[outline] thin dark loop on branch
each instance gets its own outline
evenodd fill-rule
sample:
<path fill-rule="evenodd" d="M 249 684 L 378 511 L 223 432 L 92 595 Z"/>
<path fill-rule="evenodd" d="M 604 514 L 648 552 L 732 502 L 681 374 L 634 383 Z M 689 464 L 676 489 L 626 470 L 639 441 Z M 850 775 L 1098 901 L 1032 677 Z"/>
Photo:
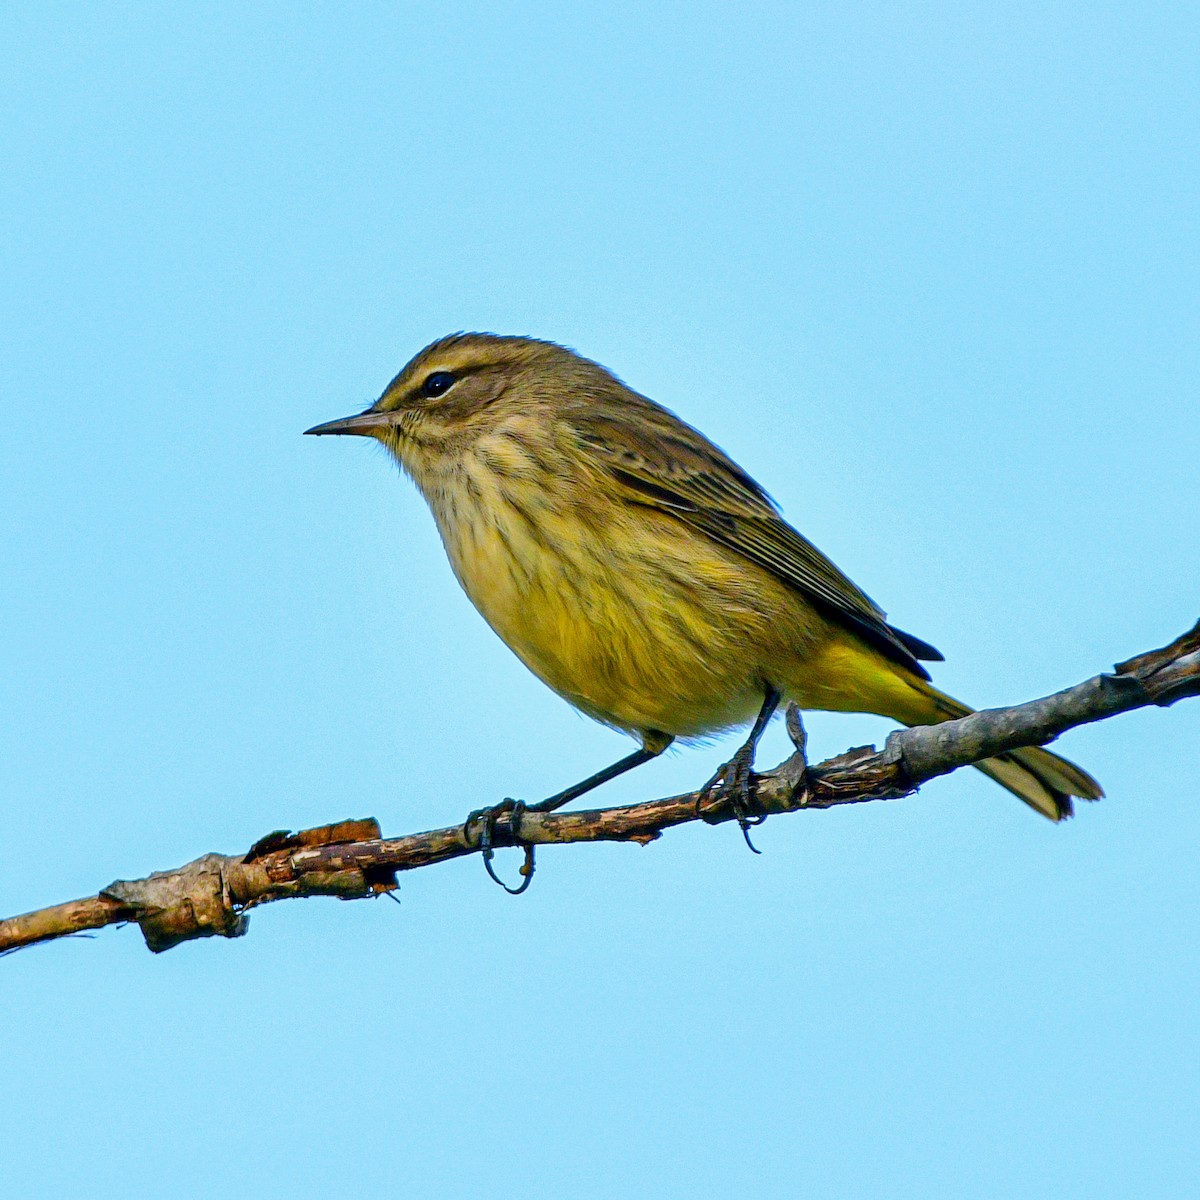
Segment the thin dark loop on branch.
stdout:
<path fill-rule="evenodd" d="M 468 848 L 477 848 L 480 852 L 486 872 L 490 879 L 509 894 L 514 896 L 523 894 L 530 886 L 536 866 L 534 846 L 521 840 L 520 833 L 522 816 L 528 809 L 524 802 L 507 798 L 497 806 L 471 811 L 462 825 L 462 837 Z M 516 888 L 510 887 L 496 872 L 493 865 L 494 850 L 497 845 L 523 845 L 525 850 L 524 862 L 519 871 L 524 880 Z M 473 842 L 471 828 L 478 821 L 480 828 L 478 842 Z"/>
<path fill-rule="evenodd" d="M 494 856 L 494 849 L 489 846 L 483 850 L 482 855 L 485 868 L 490 878 L 510 895 L 516 896 L 524 893 L 530 885 L 536 868 L 535 857 L 535 847 L 531 844 L 524 844 L 524 861 L 518 873 L 523 877 L 522 882 L 515 888 L 508 885 L 495 871 L 492 864 Z"/>

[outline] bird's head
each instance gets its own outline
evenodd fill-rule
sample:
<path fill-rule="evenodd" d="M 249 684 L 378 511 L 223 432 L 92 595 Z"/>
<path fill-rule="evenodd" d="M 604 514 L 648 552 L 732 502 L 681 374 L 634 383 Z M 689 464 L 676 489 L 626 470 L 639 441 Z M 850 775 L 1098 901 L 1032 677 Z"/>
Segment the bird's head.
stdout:
<path fill-rule="evenodd" d="M 355 435 L 373 437 L 385 445 L 407 471 L 418 477 L 447 459 L 459 456 L 465 448 L 505 420 L 523 415 L 536 422 L 561 405 L 564 397 L 578 397 L 616 383 L 606 370 L 553 343 L 530 338 L 461 332 L 438 340 L 418 353 L 390 382 L 378 400 L 361 414 L 312 427 L 305 433 L 317 435 Z"/>

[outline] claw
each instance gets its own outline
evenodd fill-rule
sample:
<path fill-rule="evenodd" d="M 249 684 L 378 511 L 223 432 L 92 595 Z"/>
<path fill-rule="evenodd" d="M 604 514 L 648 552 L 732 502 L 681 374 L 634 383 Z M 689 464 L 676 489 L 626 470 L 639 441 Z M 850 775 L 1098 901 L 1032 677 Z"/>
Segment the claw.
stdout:
<path fill-rule="evenodd" d="M 743 747 L 730 761 L 724 764 L 700 791 L 697 808 L 712 800 L 723 800 L 730 806 L 747 846 L 754 854 L 762 854 L 751 840 L 749 830 L 765 822 L 766 814 L 755 810 L 757 778 L 751 767 L 753 748 Z"/>
<path fill-rule="evenodd" d="M 535 869 L 535 853 L 533 844 L 524 844 L 525 857 L 519 872 L 523 877 L 522 882 L 514 888 L 505 883 L 497 874 L 492 864 L 495 852 L 493 844 L 497 822 L 502 817 L 508 818 L 514 841 L 519 842 L 520 817 L 527 807 L 524 802 L 506 798 L 500 804 L 471 812 L 465 820 L 462 831 L 464 840 L 471 845 L 471 826 L 477 821 L 481 821 L 478 845 L 488 876 L 511 895 L 520 895 L 530 886 Z"/>
<path fill-rule="evenodd" d="M 747 740 L 739 749 L 733 758 L 721 767 L 700 792 L 697 803 L 698 814 L 704 819 L 701 807 L 707 799 L 714 798 L 726 801 L 733 812 L 748 848 L 755 854 L 761 853 L 753 844 L 749 835 L 749 829 L 764 822 L 767 815 L 757 808 L 757 777 L 753 771 L 753 763 L 758 742 L 780 702 L 781 694 L 774 686 L 767 684 L 764 689 L 764 700 Z"/>

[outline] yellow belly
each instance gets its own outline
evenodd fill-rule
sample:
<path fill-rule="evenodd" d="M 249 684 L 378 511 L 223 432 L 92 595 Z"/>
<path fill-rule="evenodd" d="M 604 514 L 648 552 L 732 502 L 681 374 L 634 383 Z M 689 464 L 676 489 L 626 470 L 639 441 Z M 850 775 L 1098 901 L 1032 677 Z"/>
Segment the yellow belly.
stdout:
<path fill-rule="evenodd" d="M 538 677 L 577 708 L 601 722 L 636 734 L 657 731 L 688 739 L 750 722 L 759 710 L 768 683 L 801 702 L 819 699 L 818 708 L 838 707 L 836 681 L 819 695 L 798 696 L 816 659 L 840 639 L 839 630 L 773 577 L 662 513 L 646 509 L 614 510 L 602 521 L 548 494 L 521 495 L 519 506 L 510 502 L 505 484 L 487 471 L 476 475 L 472 503 L 459 493 L 454 504 L 432 504 L 453 569 L 467 594 L 494 630 Z"/>

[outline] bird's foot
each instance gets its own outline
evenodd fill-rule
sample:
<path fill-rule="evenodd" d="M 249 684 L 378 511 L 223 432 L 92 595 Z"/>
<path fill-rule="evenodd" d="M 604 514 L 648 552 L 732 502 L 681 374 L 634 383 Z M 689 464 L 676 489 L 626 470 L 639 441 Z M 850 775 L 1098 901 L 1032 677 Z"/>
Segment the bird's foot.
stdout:
<path fill-rule="evenodd" d="M 470 812 L 463 825 L 461 834 L 468 846 L 477 847 L 481 852 L 486 871 L 491 879 L 511 895 L 519 895 L 529 888 L 535 869 L 534 845 L 524 844 L 525 858 L 519 872 L 524 879 L 516 888 L 509 887 L 497 874 L 492 864 L 498 823 L 503 820 L 507 826 L 507 835 L 503 844 L 520 845 L 520 819 L 527 807 L 523 801 L 506 798 L 498 804 Z M 478 841 L 473 840 L 472 827 L 479 823 Z"/>
<path fill-rule="evenodd" d="M 751 841 L 749 830 L 765 821 L 766 815 L 757 804 L 757 777 L 752 769 L 754 746 L 742 746 L 731 760 L 724 764 L 700 791 L 697 806 L 702 818 L 710 823 L 718 823 L 720 818 L 713 820 L 703 814 L 703 807 L 710 803 L 723 801 L 731 809 L 749 849 L 756 854 L 761 853 Z"/>

